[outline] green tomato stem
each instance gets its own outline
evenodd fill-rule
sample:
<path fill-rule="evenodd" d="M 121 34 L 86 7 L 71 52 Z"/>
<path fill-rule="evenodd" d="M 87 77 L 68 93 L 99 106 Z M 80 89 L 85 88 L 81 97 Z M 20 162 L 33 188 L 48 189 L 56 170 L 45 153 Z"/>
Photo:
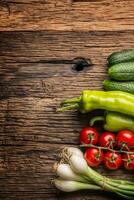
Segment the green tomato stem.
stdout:
<path fill-rule="evenodd" d="M 93 147 L 98 148 L 104 150 L 108 150 L 114 152 L 122 153 L 133 154 L 134 152 L 130 152 L 123 150 L 115 150 L 111 148 L 107 147 L 102 147 L 91 144 L 83 144 L 79 146 L 82 147 Z"/>

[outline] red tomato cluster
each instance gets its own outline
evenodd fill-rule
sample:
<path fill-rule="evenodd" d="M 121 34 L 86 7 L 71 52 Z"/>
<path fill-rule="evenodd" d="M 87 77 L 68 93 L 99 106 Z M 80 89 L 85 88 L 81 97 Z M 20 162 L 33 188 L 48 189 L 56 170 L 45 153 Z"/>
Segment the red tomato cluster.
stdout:
<path fill-rule="evenodd" d="M 84 155 L 87 162 L 89 166 L 96 167 L 100 165 L 103 162 L 107 169 L 115 170 L 118 169 L 123 165 L 125 169 L 132 170 L 134 170 L 134 149 L 133 151 L 134 145 L 134 135 L 131 131 L 125 130 L 119 131 L 116 136 L 114 133 L 108 132 L 106 132 L 102 133 L 99 137 L 99 134 L 96 128 L 90 127 L 84 127 L 80 133 L 80 140 L 81 144 L 88 145 L 91 147 L 87 147 Z M 125 151 L 125 153 L 119 153 L 122 152 Z M 100 145 L 98 146 L 95 145 Z"/>

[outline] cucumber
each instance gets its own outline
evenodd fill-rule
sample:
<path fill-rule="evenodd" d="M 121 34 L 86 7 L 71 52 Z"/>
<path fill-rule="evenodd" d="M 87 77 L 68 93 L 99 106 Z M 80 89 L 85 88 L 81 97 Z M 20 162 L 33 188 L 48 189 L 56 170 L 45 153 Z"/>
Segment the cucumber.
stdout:
<path fill-rule="evenodd" d="M 134 94 L 134 81 L 126 82 L 119 82 L 107 80 L 104 80 L 103 82 L 103 86 L 105 90 L 112 91 L 123 91 L 128 92 Z"/>
<path fill-rule="evenodd" d="M 130 61 L 134 61 L 134 49 L 127 49 L 129 50 L 124 50 L 117 52 L 112 53 L 108 58 L 108 65 L 111 66 L 118 63 L 126 62 Z"/>
<path fill-rule="evenodd" d="M 127 63 L 122 63 L 116 64 L 110 67 L 108 71 L 109 77 L 115 80 L 124 81 L 134 81 L 134 62 L 125 62 Z"/>

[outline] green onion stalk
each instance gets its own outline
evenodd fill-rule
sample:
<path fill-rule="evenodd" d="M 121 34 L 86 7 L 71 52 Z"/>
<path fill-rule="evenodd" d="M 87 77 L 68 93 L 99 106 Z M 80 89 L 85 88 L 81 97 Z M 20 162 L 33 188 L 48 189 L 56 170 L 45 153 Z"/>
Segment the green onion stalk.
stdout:
<path fill-rule="evenodd" d="M 77 148 L 71 147 L 67 147 L 69 148 L 64 149 L 61 155 L 62 155 L 62 163 L 56 164 L 54 166 L 54 170 L 58 177 L 53 182 L 56 188 L 57 188 L 62 191 L 67 192 L 71 192 L 79 190 L 86 190 L 84 189 L 93 190 L 100 190 L 112 192 L 126 199 L 130 199 L 130 200 L 134 199 L 134 182 L 131 181 L 114 179 L 106 177 L 100 174 L 87 165 L 87 164 L 86 160 L 85 160 L 82 152 Z"/>

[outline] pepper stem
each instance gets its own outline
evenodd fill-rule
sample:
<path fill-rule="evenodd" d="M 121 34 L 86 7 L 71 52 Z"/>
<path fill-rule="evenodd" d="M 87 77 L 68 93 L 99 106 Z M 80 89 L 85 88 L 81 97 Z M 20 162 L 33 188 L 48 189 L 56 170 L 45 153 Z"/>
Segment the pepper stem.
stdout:
<path fill-rule="evenodd" d="M 57 109 L 57 111 L 63 112 L 63 111 L 71 109 L 79 108 L 79 106 L 76 102 L 75 104 L 69 105 L 69 104 L 65 106 L 61 106 L 63 107 Z"/>
<path fill-rule="evenodd" d="M 74 108 L 78 109 L 79 108 L 79 104 L 81 97 L 77 97 L 79 98 L 74 98 L 69 100 L 65 100 L 62 102 L 61 103 L 61 107 L 56 110 L 58 111 L 63 111 L 71 109 L 76 109 Z"/>
<path fill-rule="evenodd" d="M 62 105 L 75 103 L 79 103 L 80 101 L 80 97 L 76 97 L 78 98 L 75 98 L 67 100 L 62 101 L 61 104 Z"/>
<path fill-rule="evenodd" d="M 91 127 L 92 126 L 93 126 L 96 121 L 105 121 L 105 117 L 101 116 L 97 116 L 93 118 L 92 118 L 89 123 Z"/>

